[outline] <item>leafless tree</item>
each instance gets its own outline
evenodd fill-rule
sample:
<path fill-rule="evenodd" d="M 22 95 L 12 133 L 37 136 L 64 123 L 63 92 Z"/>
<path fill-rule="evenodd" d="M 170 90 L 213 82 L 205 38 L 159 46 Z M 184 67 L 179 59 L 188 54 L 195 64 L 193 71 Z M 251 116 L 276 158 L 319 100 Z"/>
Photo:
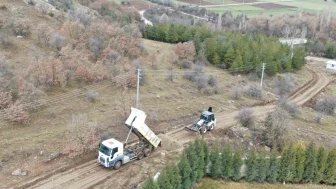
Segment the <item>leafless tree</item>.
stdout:
<path fill-rule="evenodd" d="M 50 45 L 58 51 L 60 51 L 63 46 L 65 42 L 65 37 L 61 35 L 58 33 L 54 33 L 51 37 L 50 42 L 49 40 Z"/>
<path fill-rule="evenodd" d="M 314 108 L 317 112 L 323 113 L 331 115 L 333 115 L 335 114 L 336 104 L 336 97 L 330 96 L 324 96 L 317 100 L 317 101 Z"/>
<path fill-rule="evenodd" d="M 253 109 L 249 108 L 242 108 L 239 112 L 237 116 L 235 118 L 243 127 L 252 128 L 254 127 L 255 117 L 253 114 Z"/>
<path fill-rule="evenodd" d="M 241 91 L 239 87 L 237 86 L 236 86 L 232 89 L 231 94 L 231 95 L 234 100 L 238 100 L 241 96 Z"/>
<path fill-rule="evenodd" d="M 296 80 L 293 74 L 278 74 L 274 82 L 274 87 L 275 93 L 281 97 L 281 98 L 286 97 L 295 89 L 295 82 Z"/>

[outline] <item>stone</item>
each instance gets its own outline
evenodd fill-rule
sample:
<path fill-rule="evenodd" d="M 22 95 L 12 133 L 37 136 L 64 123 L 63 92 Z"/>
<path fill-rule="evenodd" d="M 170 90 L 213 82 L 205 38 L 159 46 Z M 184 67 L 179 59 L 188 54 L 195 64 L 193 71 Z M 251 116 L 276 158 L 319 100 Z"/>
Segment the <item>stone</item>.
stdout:
<path fill-rule="evenodd" d="M 250 140 L 249 144 L 252 148 L 254 146 L 252 142 Z"/>
<path fill-rule="evenodd" d="M 43 151 L 41 151 L 40 150 L 39 155 L 43 155 Z"/>
<path fill-rule="evenodd" d="M 265 151 L 270 152 L 270 148 L 267 146 L 263 147 L 265 148 Z"/>
<path fill-rule="evenodd" d="M 27 176 L 28 175 L 28 171 L 26 170 L 22 170 L 21 175 L 22 176 Z"/>
<path fill-rule="evenodd" d="M 11 174 L 14 176 L 20 176 L 22 172 L 22 170 L 21 169 L 18 169 L 14 170 Z"/>
<path fill-rule="evenodd" d="M 161 152 L 161 156 L 165 157 L 166 153 L 165 155 L 165 152 Z"/>
<path fill-rule="evenodd" d="M 19 35 L 17 37 L 18 39 L 22 39 L 24 37 Z"/>

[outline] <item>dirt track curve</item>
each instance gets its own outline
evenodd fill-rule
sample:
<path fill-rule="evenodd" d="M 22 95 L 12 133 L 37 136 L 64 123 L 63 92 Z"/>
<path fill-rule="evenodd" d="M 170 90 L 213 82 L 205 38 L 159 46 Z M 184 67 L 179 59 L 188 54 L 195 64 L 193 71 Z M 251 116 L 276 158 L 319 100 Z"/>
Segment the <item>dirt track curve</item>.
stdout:
<path fill-rule="evenodd" d="M 31 182 L 29 187 L 26 185 L 18 188 L 50 189 L 48 188 L 59 189 L 65 189 L 69 188 L 73 189 L 82 188 L 107 188 L 114 186 L 113 188 L 125 188 L 121 186 L 128 186 L 134 182 L 134 180 L 126 178 L 140 178 L 139 174 L 142 174 L 144 168 L 142 167 L 143 163 L 151 165 L 155 158 L 160 155 L 160 150 L 156 150 L 151 156 L 140 161 L 137 161 L 124 166 L 119 170 L 110 170 L 101 166 L 94 160 L 88 162 L 74 168 L 61 173 L 57 173 L 50 177 L 38 182 Z M 327 75 L 321 71 L 314 70 L 307 66 L 312 75 L 312 79 L 310 81 L 293 93 L 289 100 L 300 106 L 304 104 L 316 95 L 331 82 Z M 178 141 L 182 144 L 187 143 L 197 137 L 197 134 L 186 131 L 182 127 L 164 134 L 169 138 L 175 141 Z M 216 128 L 226 128 L 236 124 L 235 116 L 238 114 L 238 110 L 230 113 L 224 112 L 217 114 L 217 124 Z M 259 106 L 253 107 L 255 116 L 259 118 L 264 118 L 266 114 L 274 110 L 275 105 L 266 105 L 264 106 Z"/>

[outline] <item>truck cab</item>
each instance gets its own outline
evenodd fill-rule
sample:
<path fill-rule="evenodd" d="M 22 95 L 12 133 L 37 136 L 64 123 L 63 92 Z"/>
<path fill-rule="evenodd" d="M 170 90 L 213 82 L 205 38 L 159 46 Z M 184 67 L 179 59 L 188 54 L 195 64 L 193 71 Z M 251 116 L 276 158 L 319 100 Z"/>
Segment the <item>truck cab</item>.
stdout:
<path fill-rule="evenodd" d="M 115 139 L 113 138 L 106 140 L 101 143 L 99 149 L 98 162 L 104 166 L 107 167 L 113 167 L 117 166 L 118 169 L 122 164 L 126 163 L 127 159 L 124 159 L 124 151 L 123 144 Z"/>

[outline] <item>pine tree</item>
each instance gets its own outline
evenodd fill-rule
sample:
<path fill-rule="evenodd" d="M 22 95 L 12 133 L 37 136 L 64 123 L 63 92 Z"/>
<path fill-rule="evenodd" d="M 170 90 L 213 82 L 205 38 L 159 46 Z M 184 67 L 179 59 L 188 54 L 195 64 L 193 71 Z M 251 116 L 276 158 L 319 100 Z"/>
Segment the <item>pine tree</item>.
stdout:
<path fill-rule="evenodd" d="M 182 182 L 182 189 L 189 189 L 189 188 L 191 185 L 190 179 L 192 170 L 191 169 L 188 161 L 187 156 L 184 152 L 181 156 L 180 163 L 179 161 L 178 165 L 180 172 L 180 174 Z"/>
<path fill-rule="evenodd" d="M 173 189 L 181 189 L 182 185 L 181 184 L 182 182 L 181 177 L 179 172 L 179 168 L 175 165 L 171 165 L 167 167 L 167 173 L 169 176 L 169 180 L 171 181 L 169 181 Z"/>
<path fill-rule="evenodd" d="M 171 177 L 172 176 L 168 174 L 171 173 L 167 170 L 168 168 L 169 167 L 165 167 L 161 172 L 159 177 L 158 178 L 157 182 L 160 189 L 174 189 L 170 182 Z"/>
<path fill-rule="evenodd" d="M 246 176 L 245 177 L 247 181 L 252 181 L 256 179 L 257 173 L 257 156 L 255 150 L 250 150 L 246 157 L 245 162 L 246 168 L 245 172 Z"/>
<path fill-rule="evenodd" d="M 279 163 L 277 156 L 276 151 L 273 151 L 270 156 L 269 167 L 269 169 L 267 171 L 267 181 L 271 182 L 275 182 L 276 181 L 278 177 L 278 173 Z"/>
<path fill-rule="evenodd" d="M 199 139 L 198 138 L 195 142 L 196 154 L 198 155 L 197 172 L 197 177 L 196 181 L 198 181 L 203 177 L 205 173 L 204 170 L 205 164 L 204 160 L 205 156 L 204 151 L 204 147 L 202 143 L 205 142 Z"/>
<path fill-rule="evenodd" d="M 220 58 L 217 52 L 214 54 L 213 60 L 213 64 L 216 65 L 220 64 Z"/>
<path fill-rule="evenodd" d="M 306 151 L 306 156 L 304 172 L 303 176 L 303 180 L 306 182 L 312 182 L 314 177 L 314 172 L 316 169 L 316 156 L 317 154 L 315 145 L 312 142 L 308 147 Z"/>
<path fill-rule="evenodd" d="M 287 57 L 285 64 L 285 70 L 286 72 L 290 72 L 293 71 L 292 66 L 292 59 L 289 57 Z"/>
<path fill-rule="evenodd" d="M 224 63 L 228 66 L 226 67 L 231 67 L 232 64 L 235 59 L 235 52 L 232 46 L 230 46 L 226 52 L 224 56 Z"/>
<path fill-rule="evenodd" d="M 212 178 L 218 178 L 216 177 L 220 176 L 220 167 L 221 161 L 218 148 L 219 147 L 215 146 L 210 153 L 210 169 L 209 167 L 210 173 L 209 173 L 211 177 Z"/>
<path fill-rule="evenodd" d="M 295 147 L 296 160 L 295 173 L 294 177 L 294 181 L 297 182 L 301 181 L 303 177 L 305 161 L 305 153 L 306 153 L 304 144 L 301 142 L 299 142 Z"/>
<path fill-rule="evenodd" d="M 233 180 L 238 181 L 241 177 L 241 168 L 243 164 L 242 156 L 242 152 L 239 148 L 238 150 L 235 150 L 233 157 L 233 161 L 232 165 L 233 169 Z"/>
<path fill-rule="evenodd" d="M 185 151 L 187 156 L 188 162 L 189 160 L 190 167 L 192 171 L 191 170 L 190 180 L 192 186 L 196 181 L 198 177 L 198 159 L 199 157 L 196 151 L 195 144 L 196 143 L 192 143 Z"/>
<path fill-rule="evenodd" d="M 201 42 L 202 44 L 201 37 L 201 33 L 198 31 L 197 30 L 193 38 L 193 42 L 195 46 L 196 52 L 198 53 L 201 48 Z M 187 33 L 184 34 L 187 35 Z"/>
<path fill-rule="evenodd" d="M 332 184 L 336 182 L 336 148 L 332 148 L 328 153 L 326 163 L 326 167 L 324 171 L 323 178 L 323 180 L 325 183 Z"/>
<path fill-rule="evenodd" d="M 203 139 L 202 141 L 204 153 L 204 174 L 206 174 L 208 165 L 209 165 L 209 149 L 207 144 Z"/>
<path fill-rule="evenodd" d="M 178 35 L 176 29 L 175 30 L 175 25 L 173 24 L 171 24 L 168 30 L 168 34 L 166 36 L 166 41 L 170 43 L 176 43 L 178 39 Z"/>
<path fill-rule="evenodd" d="M 296 154 L 294 148 L 292 144 L 291 143 L 288 147 L 283 150 L 280 161 L 279 174 L 279 180 L 284 181 L 292 181 L 294 177 L 295 173 L 296 163 Z"/>
<path fill-rule="evenodd" d="M 317 152 L 316 159 L 316 166 L 314 171 L 314 175 L 313 182 L 318 183 L 323 179 L 323 173 L 325 169 L 326 165 L 327 153 L 326 149 L 322 146 L 320 146 Z"/>
<path fill-rule="evenodd" d="M 257 158 L 257 172 L 255 180 L 258 182 L 264 182 L 266 180 L 267 174 L 268 169 L 270 165 L 270 161 L 267 157 L 265 153 L 260 153 Z"/>
<path fill-rule="evenodd" d="M 241 67 L 242 68 L 244 67 L 241 54 L 240 51 L 237 51 L 235 60 L 233 62 L 230 68 L 230 70 L 235 71 L 233 72 L 237 72 L 242 71 Z"/>
<path fill-rule="evenodd" d="M 145 189 L 160 189 L 157 183 L 155 182 L 154 181 L 152 177 L 149 177 L 145 182 L 142 188 Z"/>
<path fill-rule="evenodd" d="M 232 159 L 233 161 L 232 150 L 230 144 L 226 144 L 224 148 L 222 153 L 221 170 L 221 176 L 225 178 L 230 178 L 232 175 Z"/>

